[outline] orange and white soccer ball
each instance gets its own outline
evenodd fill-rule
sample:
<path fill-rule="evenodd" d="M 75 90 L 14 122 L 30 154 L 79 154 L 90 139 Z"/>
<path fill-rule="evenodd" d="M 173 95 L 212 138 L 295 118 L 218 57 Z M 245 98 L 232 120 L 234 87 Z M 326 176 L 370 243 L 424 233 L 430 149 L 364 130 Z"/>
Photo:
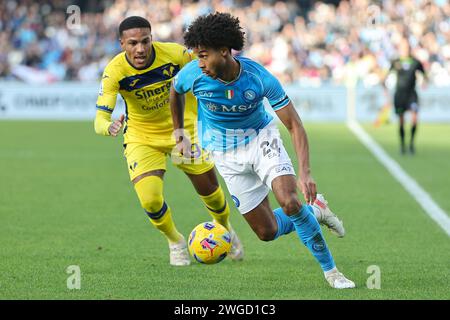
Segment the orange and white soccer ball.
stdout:
<path fill-rule="evenodd" d="M 228 254 L 231 248 L 231 236 L 228 230 L 223 226 L 214 222 L 205 222 L 196 226 L 190 234 L 188 241 L 188 245 L 189 251 L 196 261 L 206 264 L 213 264 L 222 261 Z"/>

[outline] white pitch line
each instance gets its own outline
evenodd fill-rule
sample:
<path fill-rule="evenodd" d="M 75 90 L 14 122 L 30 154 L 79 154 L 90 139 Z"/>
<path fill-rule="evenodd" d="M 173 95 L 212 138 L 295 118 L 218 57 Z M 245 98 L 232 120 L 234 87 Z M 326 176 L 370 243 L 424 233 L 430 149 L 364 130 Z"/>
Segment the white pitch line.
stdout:
<path fill-rule="evenodd" d="M 349 121 L 347 124 L 350 129 L 361 142 L 391 174 L 417 202 L 432 219 L 450 236 L 450 218 L 446 213 L 417 182 L 402 169 L 400 165 L 387 154 L 364 130 L 356 121 Z"/>

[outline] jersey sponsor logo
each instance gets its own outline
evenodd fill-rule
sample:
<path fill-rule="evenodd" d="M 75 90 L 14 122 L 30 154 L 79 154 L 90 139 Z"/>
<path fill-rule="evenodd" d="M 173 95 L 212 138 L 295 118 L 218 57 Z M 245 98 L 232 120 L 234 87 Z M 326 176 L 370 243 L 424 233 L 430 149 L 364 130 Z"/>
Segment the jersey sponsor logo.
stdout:
<path fill-rule="evenodd" d="M 144 99 L 147 101 L 151 101 L 151 98 L 157 95 L 159 95 L 163 93 L 168 93 L 171 86 L 171 82 L 167 82 L 161 86 L 153 89 L 148 89 L 136 90 L 135 93 L 136 98 L 140 100 Z"/>
<path fill-rule="evenodd" d="M 197 94 L 202 97 L 212 97 L 213 95 L 213 93 L 212 92 L 202 91 Z"/>
<path fill-rule="evenodd" d="M 164 100 L 155 104 L 156 105 L 143 105 L 141 106 L 142 110 L 150 111 L 155 110 L 157 110 L 169 104 L 169 98 L 168 98 Z"/>
<path fill-rule="evenodd" d="M 250 105 L 234 105 L 230 106 L 222 105 L 221 106 L 223 112 L 244 112 L 251 109 L 256 105 L 252 104 Z"/>
<path fill-rule="evenodd" d="M 209 102 L 205 104 L 208 109 L 208 110 L 216 112 L 235 112 L 233 113 L 241 112 L 245 112 L 254 108 L 257 106 L 257 103 L 250 104 L 248 105 L 233 105 L 229 106 L 221 104 L 222 105 L 217 105 L 210 102 Z"/>
<path fill-rule="evenodd" d="M 208 103 L 207 101 L 206 106 L 209 109 L 207 110 L 214 111 L 219 111 L 219 106 L 213 103 L 209 102 Z"/>

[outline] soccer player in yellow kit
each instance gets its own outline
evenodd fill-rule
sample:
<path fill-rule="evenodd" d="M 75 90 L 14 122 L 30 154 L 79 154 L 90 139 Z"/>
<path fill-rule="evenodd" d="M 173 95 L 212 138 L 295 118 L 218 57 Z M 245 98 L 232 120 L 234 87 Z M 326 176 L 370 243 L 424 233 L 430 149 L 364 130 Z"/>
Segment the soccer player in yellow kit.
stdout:
<path fill-rule="evenodd" d="M 119 27 L 120 43 L 123 51 L 111 60 L 104 70 L 96 107 L 95 130 L 97 134 L 116 137 L 124 126 L 124 154 L 127 160 L 129 174 L 140 202 L 153 225 L 165 235 L 169 243 L 170 264 L 178 266 L 190 265 L 190 260 L 185 238 L 178 232 L 173 221 L 170 208 L 164 200 L 163 193 L 163 177 L 166 170 L 166 157 L 170 156 L 175 146 L 171 113 L 169 107 L 169 94 L 172 79 L 184 65 L 191 61 L 192 57 L 185 47 L 175 43 L 165 43 L 152 41 L 150 22 L 143 17 L 131 16 L 122 21 Z M 229 214 L 230 210 L 216 176 L 213 163 L 209 161 L 203 150 L 199 149 L 197 159 L 183 159 L 180 154 L 175 165 L 187 174 L 208 211 L 215 221 L 225 226 L 232 234 L 232 249 L 229 256 L 236 261 L 243 258 L 243 247 L 229 223 Z M 192 95 L 186 97 L 186 108 L 185 129 L 195 141 L 194 129 L 197 116 L 195 99 Z M 118 92 L 123 98 L 126 105 L 126 114 L 120 116 L 119 120 L 111 121 L 111 114 L 115 106 Z"/>

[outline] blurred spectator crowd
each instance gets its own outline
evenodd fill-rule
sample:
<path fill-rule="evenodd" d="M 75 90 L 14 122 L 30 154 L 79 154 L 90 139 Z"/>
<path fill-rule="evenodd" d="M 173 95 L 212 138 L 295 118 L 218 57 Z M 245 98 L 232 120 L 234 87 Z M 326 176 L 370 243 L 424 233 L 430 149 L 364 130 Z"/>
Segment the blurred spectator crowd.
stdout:
<path fill-rule="evenodd" d="M 246 34 L 246 46 L 241 54 L 255 59 L 272 71 L 285 84 L 295 84 L 305 86 L 317 86 L 325 84 L 337 84 L 360 83 L 367 86 L 377 85 L 388 70 L 391 62 L 397 55 L 396 46 L 403 37 L 408 38 L 414 56 L 422 61 L 429 75 L 431 84 L 437 86 L 450 86 L 450 2 L 446 0 L 390 0 L 380 1 L 358 0 L 328 1 L 324 2 L 309 0 L 285 1 L 200 0 L 196 1 L 170 0 L 120 0 L 98 1 L 96 5 L 80 6 L 81 14 L 77 17 L 77 7 L 69 7 L 74 1 L 1 0 L 0 5 L 0 80 L 20 79 L 27 82 L 82 81 L 97 81 L 109 60 L 120 51 L 117 30 L 119 22 L 129 15 L 139 15 L 150 19 L 154 40 L 182 42 L 183 31 L 197 16 L 216 11 L 226 11 L 239 17 Z"/>

